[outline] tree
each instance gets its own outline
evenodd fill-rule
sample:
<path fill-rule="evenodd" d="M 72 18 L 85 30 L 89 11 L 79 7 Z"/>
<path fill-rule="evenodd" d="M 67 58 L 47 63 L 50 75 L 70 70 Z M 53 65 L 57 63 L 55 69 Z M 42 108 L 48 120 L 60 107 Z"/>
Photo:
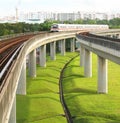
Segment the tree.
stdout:
<path fill-rule="evenodd" d="M 115 19 L 111 19 L 109 22 L 110 27 L 113 28 L 120 28 L 120 18 L 113 18 Z"/>

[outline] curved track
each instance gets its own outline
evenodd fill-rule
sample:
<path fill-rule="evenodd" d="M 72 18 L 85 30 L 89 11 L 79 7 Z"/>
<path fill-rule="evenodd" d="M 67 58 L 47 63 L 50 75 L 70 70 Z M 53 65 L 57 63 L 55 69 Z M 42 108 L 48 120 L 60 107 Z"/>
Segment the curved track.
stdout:
<path fill-rule="evenodd" d="M 33 35 L 26 35 L 19 37 L 14 38 L 9 40 L 5 40 L 0 42 L 0 93 L 3 87 L 4 87 L 5 81 L 5 80 L 9 74 L 9 72 L 12 67 L 12 65 L 17 57 L 19 53 L 19 52 L 24 44 L 24 42 L 28 40 L 30 38 L 34 36 L 36 34 L 31 34 Z M 102 39 L 107 40 L 105 37 L 98 36 L 91 34 L 87 32 L 83 32 L 78 35 L 79 36 L 80 36 L 84 38 L 88 38 L 90 41 L 90 39 L 94 40 L 93 39 L 97 40 L 98 38 L 104 40 Z M 65 108 L 66 108 L 66 112 L 65 110 L 66 117 L 68 117 L 68 119 L 67 119 L 69 123 L 72 123 L 72 119 L 69 113 L 68 109 L 67 109 L 65 104 L 64 103 L 64 98 L 65 97 L 61 96 L 61 101 L 63 104 L 63 108 Z M 60 85 L 60 89 L 61 87 L 60 92 L 61 90 L 60 94 L 63 95 L 62 92 L 62 85 Z M 113 41 L 113 40 L 108 39 L 108 41 L 114 42 Z M 119 42 L 117 41 L 116 41 L 117 43 Z"/>
<path fill-rule="evenodd" d="M 1 90 L 3 87 L 5 83 L 5 79 L 6 79 L 9 73 L 8 70 L 9 72 L 10 67 L 12 64 L 15 58 L 17 58 L 17 56 L 24 43 L 24 42 L 29 41 L 27 40 L 33 37 L 34 36 L 38 34 L 28 34 L 27 35 L 19 36 L 20 37 L 15 37 L 13 38 L 0 41 L 0 93 L 1 91 Z M 37 33 L 40 34 L 46 33 L 44 32 L 39 32 L 41 33 Z M 16 51 L 16 54 L 14 55 L 14 54 Z M 12 57 L 13 55 L 15 56 L 14 57 Z"/>

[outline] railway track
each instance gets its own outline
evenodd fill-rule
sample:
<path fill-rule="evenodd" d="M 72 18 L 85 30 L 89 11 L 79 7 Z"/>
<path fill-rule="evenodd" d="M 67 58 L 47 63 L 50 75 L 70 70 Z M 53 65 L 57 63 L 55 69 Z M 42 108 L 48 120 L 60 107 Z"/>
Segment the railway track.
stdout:
<path fill-rule="evenodd" d="M 23 43 L 29 39 L 28 35 L 27 37 L 22 37 L 21 39 L 21 37 L 8 40 L 2 41 L 0 43 L 0 93 L 3 87 L 4 87 L 5 81 L 7 78 L 11 68 L 12 64 L 17 57 L 18 54 L 23 45 Z"/>
<path fill-rule="evenodd" d="M 88 32 L 87 33 L 83 33 L 82 35 L 82 33 L 78 34 L 76 34 L 77 37 L 81 39 L 86 41 L 87 42 L 96 44 L 100 45 L 104 47 L 110 48 L 116 50 L 120 50 L 120 39 L 117 39 L 103 36 L 95 35 Z"/>
<path fill-rule="evenodd" d="M 23 46 L 24 45 L 20 43 L 20 44 L 17 45 L 9 51 L 8 55 L 4 56 L 1 61 L 2 61 L 1 64 L 1 68 L 2 68 L 0 72 L 0 83 L 1 81 L 0 86 L 0 93 L 5 84 L 5 82 L 9 74 L 15 59 L 16 59 L 18 54 L 20 50 Z"/>
<path fill-rule="evenodd" d="M 27 34 L 29 35 L 24 35 L 19 37 L 15 37 L 10 39 L 5 39 L 7 40 L 0 41 L 0 73 L 4 67 L 11 56 L 12 56 L 13 52 L 15 52 L 15 49 L 18 49 L 15 47 L 19 47 L 21 45 L 30 38 L 34 36 L 35 35 L 37 34 Z M 120 42 L 119 39 L 114 39 L 106 37 L 98 36 L 91 34 L 87 32 L 84 32 L 79 35 L 81 36 L 82 34 L 83 38 L 87 37 L 88 38 L 89 36 L 89 40 L 91 38 L 99 38 L 112 41 L 114 40 L 116 42 Z M 3 78 L 1 74 L 0 76 L 0 84 L 1 84 L 4 77 Z M 42 32 L 42 34 L 44 33 L 46 32 Z M 41 34 L 40 32 L 39 34 Z"/>
<path fill-rule="evenodd" d="M 106 41 L 104 40 L 109 40 L 109 42 L 120 43 L 120 39 L 113 38 L 109 37 L 101 36 L 89 33 L 90 32 L 82 32 L 84 33 L 80 33 L 76 35 L 83 37 L 84 38 L 93 39 L 97 39 L 95 40 L 99 39 L 100 41 L 100 39 Z"/>
<path fill-rule="evenodd" d="M 37 34 L 31 34 L 27 35 L 24 35 L 19 37 L 15 37 L 13 38 L 0 41 L 0 93 L 5 83 L 5 79 L 6 80 L 12 65 L 13 64 L 15 59 L 16 59 L 19 52 L 23 46 L 24 42 L 25 42 L 29 39 L 36 35 Z M 44 33 L 40 33 L 38 34 L 42 34 Z"/>
<path fill-rule="evenodd" d="M 36 33 L 24 34 L 20 36 L 8 39 L 7 39 L 0 41 L 0 86 L 3 85 L 4 79 L 7 77 L 5 77 L 7 73 L 7 71 L 11 68 L 8 68 L 12 65 L 8 62 L 13 60 L 10 60 L 13 55 L 17 50 L 18 49 L 20 50 L 23 45 L 24 43 L 25 42 L 29 39 L 36 35 L 41 34 L 47 33 L 45 32 L 38 32 L 40 33 Z M 13 57 L 17 57 L 17 52 L 16 55 Z M 5 65 L 8 63 L 9 63 L 9 65 Z M 20 46 L 20 49 L 19 48 Z"/>
<path fill-rule="evenodd" d="M 89 33 L 85 34 L 90 37 L 103 39 L 106 40 L 110 40 L 111 41 L 120 43 L 120 39 L 119 39 L 108 37 L 96 35 Z"/>
<path fill-rule="evenodd" d="M 14 64 L 14 62 L 17 57 L 17 56 L 19 53 L 24 44 L 25 40 L 26 41 L 30 38 L 36 35 L 34 34 L 30 35 L 27 35 L 19 37 L 14 38 L 9 40 L 8 39 L 0 42 L 0 93 L 5 84 L 5 81 L 9 75 L 11 69 L 13 64 Z M 61 79 L 60 82 L 60 99 L 64 109 L 65 109 L 65 113 L 68 123 L 72 123 L 73 121 L 72 122 L 72 117 L 65 103 L 63 93 Z M 111 41 L 112 43 L 113 41 L 113 40 L 105 39 L 105 37 L 98 36 L 91 34 L 87 32 L 85 32 L 78 35 L 84 38 L 88 38 L 89 40 L 92 39 L 92 40 L 95 39 L 97 40 L 99 38 Z M 118 44 L 119 39 L 114 39 L 114 41 L 116 41 Z M 63 72 L 62 70 L 61 75 L 62 77 Z"/>

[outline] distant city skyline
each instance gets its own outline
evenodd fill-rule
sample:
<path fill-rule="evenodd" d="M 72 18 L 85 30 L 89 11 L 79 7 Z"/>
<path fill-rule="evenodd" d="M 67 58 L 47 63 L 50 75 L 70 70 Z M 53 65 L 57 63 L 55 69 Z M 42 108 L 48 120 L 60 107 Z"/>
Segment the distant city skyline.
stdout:
<path fill-rule="evenodd" d="M 22 12 L 37 11 L 61 12 L 75 12 L 79 11 L 92 12 L 99 12 L 116 13 L 120 13 L 120 0 L 1 0 L 0 3 L 0 16 L 5 16 L 14 15 L 16 14 L 15 10 L 16 8 L 18 9 L 18 13 Z"/>
<path fill-rule="evenodd" d="M 0 17 L 0 23 L 7 23 L 5 22 L 12 23 L 19 22 L 34 23 L 42 23 L 46 20 L 54 20 L 63 22 L 64 21 L 75 21 L 81 19 L 86 20 L 84 19 L 88 19 L 97 20 L 95 19 L 102 20 L 108 20 L 116 18 L 120 18 L 120 13 L 112 14 L 103 13 L 97 12 L 92 13 L 90 12 L 72 12 L 58 13 L 43 11 L 40 11 L 36 12 L 28 12 L 26 13 L 22 12 L 17 16 L 10 16 Z"/>

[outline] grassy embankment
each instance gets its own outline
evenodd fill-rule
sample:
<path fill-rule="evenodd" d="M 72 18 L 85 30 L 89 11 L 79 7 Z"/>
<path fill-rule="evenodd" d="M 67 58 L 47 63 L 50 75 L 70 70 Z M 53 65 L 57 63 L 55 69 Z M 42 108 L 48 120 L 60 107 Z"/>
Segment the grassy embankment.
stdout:
<path fill-rule="evenodd" d="M 44 68 L 37 66 L 37 77 L 33 79 L 28 77 L 27 78 L 27 96 L 17 95 L 17 123 L 67 123 L 66 119 L 64 116 L 64 112 L 62 106 L 60 102 L 59 95 L 59 80 L 60 72 L 66 62 L 68 62 L 72 57 L 76 55 L 76 53 L 66 53 L 66 57 L 65 55 L 64 57 L 59 54 L 57 56 L 57 60 L 55 61 L 51 61 L 50 58 L 47 58 L 47 66 L 48 67 Z"/>
<path fill-rule="evenodd" d="M 108 73 L 108 94 L 97 94 L 97 59 L 96 55 L 93 55 L 93 61 L 92 59 L 93 69 L 93 74 L 92 78 L 85 78 L 83 72 L 84 71 L 83 68 L 78 66 L 79 62 L 79 57 L 78 57 L 71 62 L 67 67 L 64 72 L 63 85 L 64 94 L 67 105 L 68 106 L 73 117 L 74 123 L 120 123 L 120 66 L 116 64 L 109 61 L 108 70 L 109 70 Z"/>

